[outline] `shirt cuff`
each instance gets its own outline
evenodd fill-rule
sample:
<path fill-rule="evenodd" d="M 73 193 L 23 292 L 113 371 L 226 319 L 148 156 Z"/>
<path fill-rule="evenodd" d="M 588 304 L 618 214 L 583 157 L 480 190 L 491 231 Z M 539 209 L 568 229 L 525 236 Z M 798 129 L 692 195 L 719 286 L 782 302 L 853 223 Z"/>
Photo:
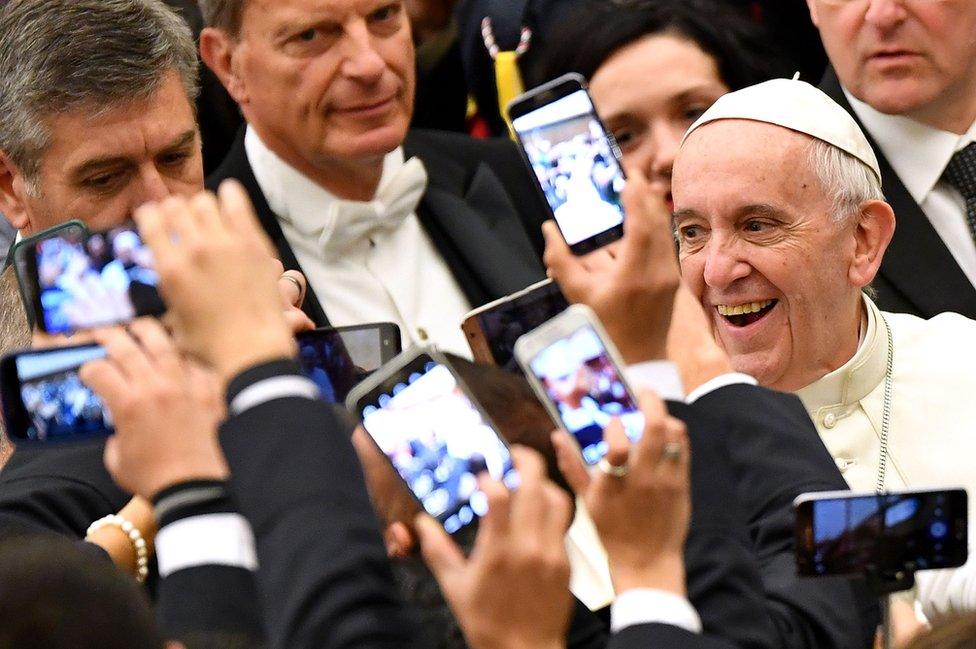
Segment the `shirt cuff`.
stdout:
<path fill-rule="evenodd" d="M 234 566 L 256 572 L 258 565 L 254 538 L 250 525 L 242 515 L 234 513 L 200 515 L 179 520 L 162 528 L 155 537 L 155 549 L 159 573 L 162 578 L 183 569 L 208 565 Z"/>
<path fill-rule="evenodd" d="M 684 388 L 676 365 L 670 361 L 648 361 L 628 366 L 625 371 L 626 378 L 631 385 L 638 389 L 653 389 L 663 400 L 680 401 L 685 401 Z"/>
<path fill-rule="evenodd" d="M 691 404 L 708 394 L 719 389 L 730 385 L 739 384 L 758 385 L 758 381 L 753 377 L 743 373 L 732 372 L 720 375 L 700 385 L 687 396 L 686 403 Z"/>
<path fill-rule="evenodd" d="M 633 589 L 621 593 L 615 600 L 611 607 L 611 632 L 615 634 L 630 626 L 657 623 L 675 626 L 696 634 L 702 632 L 702 624 L 699 615 L 687 599 L 673 593 L 656 589 Z"/>

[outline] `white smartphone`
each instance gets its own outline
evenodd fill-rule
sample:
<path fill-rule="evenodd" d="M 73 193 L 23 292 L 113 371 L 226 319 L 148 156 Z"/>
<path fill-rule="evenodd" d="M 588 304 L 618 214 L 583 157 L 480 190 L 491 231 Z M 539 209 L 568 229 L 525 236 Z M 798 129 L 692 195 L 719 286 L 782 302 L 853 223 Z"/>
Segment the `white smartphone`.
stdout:
<path fill-rule="evenodd" d="M 604 429 L 614 417 L 620 418 L 630 439 L 636 442 L 643 433 L 644 418 L 633 392 L 627 384 L 619 355 L 593 311 L 583 305 L 572 305 L 567 310 L 518 340 L 515 346 L 516 358 L 536 392 L 555 420 L 574 436 L 587 464 L 594 465 L 607 454 L 607 445 L 604 439 Z"/>

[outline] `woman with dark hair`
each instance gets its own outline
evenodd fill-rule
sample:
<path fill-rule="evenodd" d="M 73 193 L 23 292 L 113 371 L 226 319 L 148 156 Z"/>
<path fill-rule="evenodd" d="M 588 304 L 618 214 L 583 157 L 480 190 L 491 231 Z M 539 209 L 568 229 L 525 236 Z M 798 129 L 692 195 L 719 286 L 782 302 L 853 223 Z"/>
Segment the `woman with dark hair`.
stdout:
<path fill-rule="evenodd" d="M 537 77 L 546 81 L 568 72 L 578 72 L 589 80 L 591 94 L 600 116 L 618 141 L 626 166 L 641 170 L 652 183 L 652 187 L 670 200 L 670 170 L 684 131 L 721 95 L 769 79 L 793 74 L 789 62 L 770 45 L 760 27 L 736 10 L 716 0 L 595 0 L 556 29 Z"/>

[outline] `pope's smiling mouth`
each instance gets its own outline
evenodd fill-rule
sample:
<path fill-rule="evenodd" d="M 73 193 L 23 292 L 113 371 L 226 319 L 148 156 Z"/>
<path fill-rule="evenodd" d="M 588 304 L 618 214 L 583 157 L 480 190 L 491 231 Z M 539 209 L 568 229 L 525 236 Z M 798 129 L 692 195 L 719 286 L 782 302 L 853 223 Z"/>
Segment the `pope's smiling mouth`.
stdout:
<path fill-rule="evenodd" d="M 735 327 L 744 327 L 759 321 L 767 315 L 779 301 L 774 299 L 735 305 L 716 305 L 717 312 L 728 322 Z"/>

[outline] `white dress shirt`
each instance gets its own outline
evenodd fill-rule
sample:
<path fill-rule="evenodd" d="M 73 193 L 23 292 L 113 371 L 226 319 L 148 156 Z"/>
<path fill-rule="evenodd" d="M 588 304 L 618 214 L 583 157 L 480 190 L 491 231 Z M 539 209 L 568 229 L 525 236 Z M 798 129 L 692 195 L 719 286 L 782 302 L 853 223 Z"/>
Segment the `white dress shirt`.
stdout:
<path fill-rule="evenodd" d="M 333 326 L 341 326 L 386 321 L 399 325 L 404 349 L 419 344 L 435 344 L 441 349 L 468 358 L 472 357 L 460 324 L 471 306 L 419 221 L 414 210 L 426 188 L 426 175 L 418 158 L 405 161 L 401 147 L 386 156 L 376 200 L 370 203 L 341 200 L 285 162 L 265 145 L 254 129 L 247 127 L 245 142 L 247 157 L 257 181 L 301 267 Z M 377 223 L 387 220 L 381 228 L 362 223 L 370 219 Z"/>
<path fill-rule="evenodd" d="M 954 154 L 976 140 L 976 122 L 962 135 L 943 131 L 900 115 L 886 115 L 853 97 L 845 88 L 845 93 L 855 113 L 875 141 L 903 184 L 929 220 L 970 282 L 976 285 L 976 244 L 969 229 L 965 202 L 958 190 L 940 179 Z"/>

